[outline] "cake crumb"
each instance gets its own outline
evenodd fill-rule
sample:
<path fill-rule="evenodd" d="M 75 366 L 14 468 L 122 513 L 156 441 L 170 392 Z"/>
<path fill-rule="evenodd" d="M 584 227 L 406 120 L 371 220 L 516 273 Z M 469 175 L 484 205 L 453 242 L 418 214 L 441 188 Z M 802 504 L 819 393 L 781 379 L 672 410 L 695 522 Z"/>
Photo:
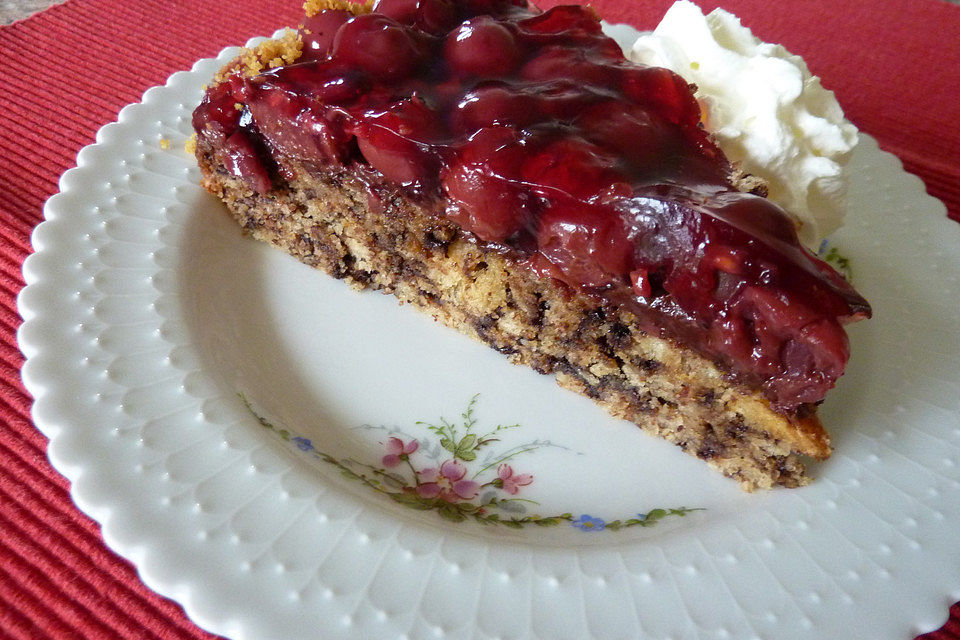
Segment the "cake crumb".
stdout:
<path fill-rule="evenodd" d="M 222 82 L 226 78 L 239 70 L 242 75 L 250 77 L 257 75 L 267 68 L 274 68 L 287 64 L 292 64 L 301 56 L 303 44 L 301 34 L 289 28 L 278 38 L 264 41 L 254 48 L 242 48 L 236 60 L 222 69 L 214 78 L 216 83 Z"/>
<path fill-rule="evenodd" d="M 197 146 L 197 134 L 195 133 L 185 140 L 184 148 L 187 153 L 191 155 L 195 155 Z"/>
<path fill-rule="evenodd" d="M 739 191 L 765 197 L 768 195 L 768 185 L 765 179 L 758 176 L 745 172 L 738 163 L 734 163 L 730 175 L 730 179 Z"/>
<path fill-rule="evenodd" d="M 368 13 L 372 11 L 373 0 L 368 0 L 363 3 L 352 2 L 349 0 L 306 0 L 303 6 L 306 16 L 311 17 L 324 10 L 338 10 L 347 11 L 357 15 Z"/>
<path fill-rule="evenodd" d="M 165 150 L 169 150 L 171 147 L 171 143 L 169 139 L 165 138 L 161 138 L 159 142 L 159 145 L 161 149 Z"/>

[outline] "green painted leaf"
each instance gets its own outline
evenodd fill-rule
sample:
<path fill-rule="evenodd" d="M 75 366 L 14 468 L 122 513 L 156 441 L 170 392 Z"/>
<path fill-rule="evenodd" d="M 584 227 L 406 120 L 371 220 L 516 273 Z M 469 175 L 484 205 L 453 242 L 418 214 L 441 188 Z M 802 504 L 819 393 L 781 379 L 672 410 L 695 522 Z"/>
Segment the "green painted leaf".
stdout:
<path fill-rule="evenodd" d="M 440 440 L 440 445 L 445 449 L 452 453 L 456 453 L 456 448 L 453 442 L 448 438 L 445 437 Z"/>
<path fill-rule="evenodd" d="M 418 510 L 429 510 L 433 508 L 433 505 L 428 501 L 415 494 L 405 493 L 388 493 L 389 496 L 395 501 L 407 507 Z"/>
<path fill-rule="evenodd" d="M 477 456 L 475 452 L 471 450 L 460 452 L 459 450 L 456 454 L 456 456 L 465 461 L 471 461 L 475 460 Z"/>
<path fill-rule="evenodd" d="M 439 515 L 444 518 L 450 520 L 454 522 L 460 522 L 466 519 L 464 515 L 458 511 L 450 508 L 441 507 L 438 510 Z"/>
<path fill-rule="evenodd" d="M 385 484 L 397 489 L 401 488 L 406 485 L 405 479 L 394 474 L 388 473 L 384 473 L 382 476 Z"/>
<path fill-rule="evenodd" d="M 825 256 L 820 256 L 824 261 L 831 265 L 848 281 L 852 281 L 852 271 L 849 259 L 841 255 L 836 247 L 831 247 Z"/>
<path fill-rule="evenodd" d="M 474 434 L 466 434 L 460 441 L 457 446 L 458 450 L 467 450 L 472 449 L 476 446 L 477 442 L 477 436 Z"/>

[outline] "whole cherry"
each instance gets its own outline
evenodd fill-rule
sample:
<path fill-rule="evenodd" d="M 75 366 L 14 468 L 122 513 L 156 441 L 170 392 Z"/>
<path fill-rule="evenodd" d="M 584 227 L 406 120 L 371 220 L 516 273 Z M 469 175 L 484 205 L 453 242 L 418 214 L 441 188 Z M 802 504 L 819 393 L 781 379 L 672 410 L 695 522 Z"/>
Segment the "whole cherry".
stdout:
<path fill-rule="evenodd" d="M 450 68 L 459 75 L 489 77 L 502 76 L 511 72 L 520 61 L 521 53 L 517 42 L 512 32 L 505 26 L 488 15 L 481 15 L 464 22 L 447 36 L 443 46 L 444 56 Z"/>

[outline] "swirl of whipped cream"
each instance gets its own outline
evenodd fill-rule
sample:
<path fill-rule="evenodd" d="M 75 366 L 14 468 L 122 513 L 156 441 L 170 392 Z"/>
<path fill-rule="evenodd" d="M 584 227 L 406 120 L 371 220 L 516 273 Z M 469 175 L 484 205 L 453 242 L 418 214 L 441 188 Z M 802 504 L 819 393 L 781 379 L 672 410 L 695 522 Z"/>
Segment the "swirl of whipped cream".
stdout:
<path fill-rule="evenodd" d="M 800 57 L 791 54 L 781 45 L 762 42 L 731 13 L 718 9 L 705 16 L 693 2 L 679 0 L 669 9 L 654 32 L 640 36 L 629 53 L 632 60 L 649 65 L 667 67 L 698 87 L 696 96 L 704 111 L 704 123 L 726 154 L 746 172 L 761 177 L 769 184 L 769 197 L 787 210 L 798 221 L 800 240 L 815 251 L 823 237 L 843 224 L 847 180 L 843 168 L 858 140 L 857 128 L 845 119 L 832 91 L 825 90 Z"/>

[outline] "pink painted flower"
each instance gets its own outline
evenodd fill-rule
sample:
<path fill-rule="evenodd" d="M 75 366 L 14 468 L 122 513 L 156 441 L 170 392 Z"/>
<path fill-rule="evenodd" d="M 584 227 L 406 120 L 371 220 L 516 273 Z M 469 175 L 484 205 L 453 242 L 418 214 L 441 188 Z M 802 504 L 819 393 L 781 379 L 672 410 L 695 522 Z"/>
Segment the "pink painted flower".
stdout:
<path fill-rule="evenodd" d="M 512 467 L 506 464 L 500 464 L 497 470 L 498 476 L 503 484 L 502 488 L 507 492 L 514 495 L 518 493 L 519 487 L 531 484 L 533 480 L 532 474 L 514 474 Z"/>
<path fill-rule="evenodd" d="M 459 501 L 472 499 L 477 495 L 480 485 L 476 482 L 464 479 L 467 470 L 464 465 L 455 460 L 448 460 L 442 464 L 439 470 L 435 468 L 428 468 L 418 472 L 420 483 L 416 489 L 420 496 L 428 499 L 438 497 L 447 502 L 454 503 Z"/>
<path fill-rule="evenodd" d="M 400 438 L 392 437 L 388 439 L 386 446 L 388 453 L 382 459 L 382 464 L 386 467 L 394 467 L 398 465 L 410 455 L 416 451 L 419 445 L 417 440 L 412 440 L 408 443 L 404 443 Z"/>

